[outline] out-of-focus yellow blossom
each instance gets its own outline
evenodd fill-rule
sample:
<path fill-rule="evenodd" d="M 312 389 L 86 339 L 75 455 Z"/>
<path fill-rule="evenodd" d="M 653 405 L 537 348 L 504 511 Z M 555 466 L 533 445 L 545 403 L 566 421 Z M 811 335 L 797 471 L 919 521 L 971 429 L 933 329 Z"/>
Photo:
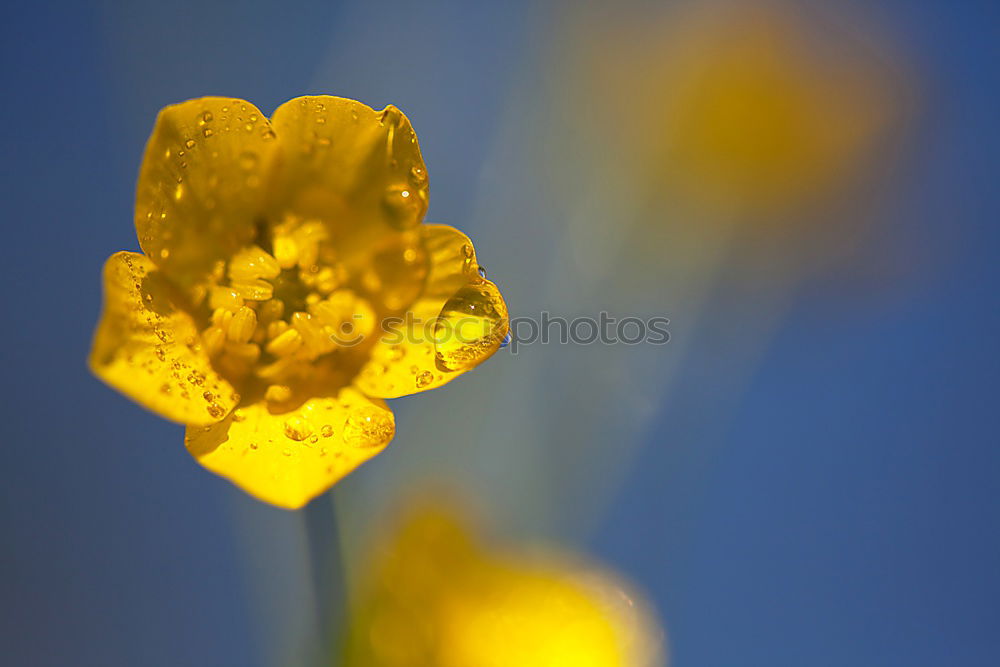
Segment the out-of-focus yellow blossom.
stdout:
<path fill-rule="evenodd" d="M 895 106 L 902 84 L 883 53 L 851 31 L 835 24 L 844 17 L 826 17 L 783 2 L 745 3 L 715 2 L 693 9 L 687 8 L 616 30 L 601 29 L 606 40 L 594 47 L 591 85 L 606 93 L 599 98 L 611 103 L 603 112 L 629 121 L 604 124 L 619 132 L 617 137 L 638 162 L 636 178 L 670 202 L 672 211 L 685 204 L 705 213 L 767 222 L 818 204 L 867 175 L 899 113 Z"/>
<path fill-rule="evenodd" d="M 105 302 L 89 362 L 94 372 L 107 383 L 162 416 L 187 425 L 186 445 L 199 462 L 264 501 L 297 509 L 385 447 L 395 434 L 394 417 L 383 400 L 439 387 L 490 356 L 499 347 L 509 328 L 506 307 L 496 287 L 482 276 L 470 239 L 450 226 L 422 224 L 428 201 L 427 173 L 410 121 L 394 106 L 378 112 L 358 102 L 328 95 L 296 98 L 279 107 L 270 120 L 246 100 L 208 97 L 164 108 L 147 144 L 137 187 L 135 224 L 142 253 L 118 252 L 104 266 Z"/>
<path fill-rule="evenodd" d="M 608 574 L 565 557 L 484 549 L 456 517 L 433 509 L 417 511 L 373 558 L 369 577 L 363 582 L 358 605 L 351 618 L 341 663 L 349 667 L 648 667 L 663 664 L 663 636 L 652 614 Z"/>

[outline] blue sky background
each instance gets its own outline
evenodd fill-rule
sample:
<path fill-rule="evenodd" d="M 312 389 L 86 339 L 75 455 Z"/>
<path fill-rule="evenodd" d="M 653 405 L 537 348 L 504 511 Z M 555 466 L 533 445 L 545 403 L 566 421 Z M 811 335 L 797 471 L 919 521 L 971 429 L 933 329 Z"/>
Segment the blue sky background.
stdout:
<path fill-rule="evenodd" d="M 514 2 L 471 8 L 432 5 L 238 2 L 139 2 L 123 3 L 18 3 L 6 8 L 0 43 L 2 74 L 4 280 L 2 434 L 4 483 L 0 484 L 0 653 L 13 665 L 264 665 L 259 593 L 234 516 L 249 501 L 193 464 L 182 445 L 182 429 L 137 408 L 90 376 L 85 361 L 100 306 L 100 266 L 112 251 L 137 248 L 131 221 L 134 180 L 145 139 L 161 105 L 205 94 L 235 94 L 269 111 L 287 99 L 311 90 L 317 77 L 374 106 L 397 103 L 414 121 L 434 183 L 431 218 L 459 225 L 476 238 L 475 193 L 489 133 L 499 123 L 509 84 L 528 58 L 521 45 L 537 37 L 543 10 Z M 901 207 L 883 242 L 915 243 L 930 257 L 903 285 L 867 292 L 845 289 L 834 276 L 816 277 L 801 286 L 743 390 L 723 406 L 714 390 L 726 357 L 708 336 L 687 353 L 670 400 L 660 405 L 629 474 L 585 546 L 644 587 L 667 622 L 675 665 L 988 665 L 1000 651 L 1000 453 L 997 426 L 1000 249 L 998 11 L 990 2 L 879 2 L 921 82 L 926 118 L 919 144 L 899 168 Z M 724 298 L 708 312 L 709 328 L 738 327 Z M 288 524 L 298 518 L 270 508 L 253 508 L 261 523 Z M 703 447 L 666 447 L 680 429 Z M 337 50 L 342 40 L 374 48 Z"/>

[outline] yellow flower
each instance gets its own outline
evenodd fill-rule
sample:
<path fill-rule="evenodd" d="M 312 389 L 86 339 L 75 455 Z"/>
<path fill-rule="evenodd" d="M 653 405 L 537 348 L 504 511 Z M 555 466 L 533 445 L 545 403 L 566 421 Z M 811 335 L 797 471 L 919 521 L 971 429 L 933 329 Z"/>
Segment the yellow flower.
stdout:
<path fill-rule="evenodd" d="M 679 9 L 659 19 L 643 15 L 643 22 L 615 32 L 600 26 L 604 41 L 589 42 L 594 66 L 586 70 L 593 87 L 600 89 L 605 118 L 622 117 L 621 99 L 633 100 L 626 115 L 631 122 L 608 124 L 621 134 L 614 138 L 632 149 L 642 168 L 636 180 L 649 179 L 648 188 L 666 200 L 681 200 L 703 211 L 740 214 L 764 220 L 801 212 L 824 202 L 866 178 L 877 154 L 891 147 L 888 137 L 901 116 L 897 106 L 906 84 L 885 57 L 857 34 L 839 29 L 836 20 L 822 21 L 786 2 L 766 2 L 748 6 L 740 4 Z"/>
<path fill-rule="evenodd" d="M 507 309 L 496 287 L 482 276 L 470 239 L 450 226 L 422 224 L 428 201 L 427 175 L 415 134 L 405 116 L 392 105 L 378 112 L 360 103 L 327 95 L 296 98 L 279 107 L 270 120 L 246 100 L 208 97 L 167 107 L 160 113 L 145 152 L 137 187 L 135 224 L 142 253 L 118 252 L 104 266 L 105 304 L 89 359 L 92 370 L 105 382 L 156 413 L 187 425 L 186 446 L 199 462 L 260 499 L 287 508 L 298 508 L 383 449 L 395 434 L 394 417 L 383 400 L 439 387 L 493 354 L 508 332 Z"/>
<path fill-rule="evenodd" d="M 457 517 L 443 511 L 422 509 L 413 513 L 393 538 L 382 544 L 365 579 L 347 631 L 342 664 L 349 666 L 412 667 L 650 667 L 663 663 L 663 634 L 650 610 L 608 573 L 563 555 L 484 548 Z"/>

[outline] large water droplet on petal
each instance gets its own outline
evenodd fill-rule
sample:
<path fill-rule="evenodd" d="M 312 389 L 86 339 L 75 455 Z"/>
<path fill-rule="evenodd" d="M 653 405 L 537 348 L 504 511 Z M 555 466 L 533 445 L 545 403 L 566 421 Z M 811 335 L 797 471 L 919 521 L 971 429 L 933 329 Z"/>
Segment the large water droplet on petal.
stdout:
<path fill-rule="evenodd" d="M 460 371 L 473 367 L 494 353 L 500 346 L 509 330 L 508 312 L 505 304 L 497 288 L 487 280 L 466 285 L 453 295 L 445 304 L 435 325 L 435 340 L 436 364 L 441 370 Z"/>
<path fill-rule="evenodd" d="M 353 412 L 347 420 L 344 427 L 343 436 L 345 444 L 357 447 L 378 447 L 386 444 L 393 438 L 395 427 L 391 413 L 374 407 L 364 407 Z"/>

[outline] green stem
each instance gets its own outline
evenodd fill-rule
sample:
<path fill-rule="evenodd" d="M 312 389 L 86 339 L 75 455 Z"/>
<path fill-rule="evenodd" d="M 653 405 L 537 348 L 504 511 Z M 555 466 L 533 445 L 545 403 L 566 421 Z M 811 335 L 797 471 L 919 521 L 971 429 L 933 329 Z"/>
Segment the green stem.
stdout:
<path fill-rule="evenodd" d="M 346 608 L 346 585 L 333 497 L 331 491 L 311 501 L 304 511 L 312 584 L 319 643 L 317 655 L 324 664 L 330 664 L 329 660 L 337 651 L 336 641 L 345 621 Z"/>

